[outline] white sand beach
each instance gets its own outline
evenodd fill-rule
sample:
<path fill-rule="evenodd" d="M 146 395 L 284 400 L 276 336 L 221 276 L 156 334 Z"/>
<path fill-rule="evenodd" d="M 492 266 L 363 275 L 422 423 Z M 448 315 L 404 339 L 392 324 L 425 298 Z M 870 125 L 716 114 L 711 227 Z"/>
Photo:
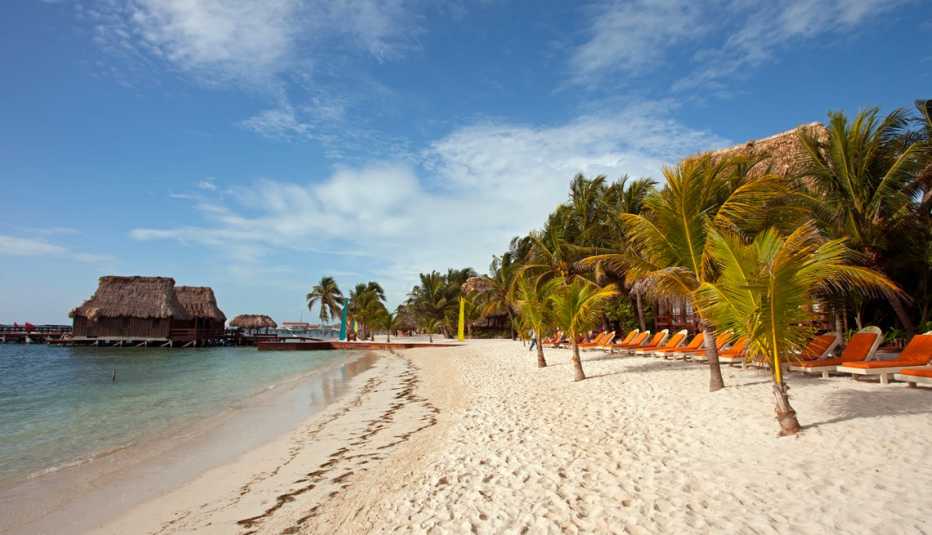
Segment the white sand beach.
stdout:
<path fill-rule="evenodd" d="M 537 369 L 534 357 L 520 343 L 508 341 L 470 341 L 465 347 L 410 350 L 383 357 L 373 369 L 357 378 L 360 388 L 286 437 L 243 455 L 236 462 L 210 471 L 185 486 L 132 509 L 96 531 L 100 533 L 546 533 L 927 533 L 932 515 L 932 467 L 923 461 L 932 446 L 932 391 L 835 378 L 789 377 L 792 398 L 805 430 L 797 437 L 777 438 L 769 378 L 765 371 L 725 368 L 726 390 L 708 394 L 708 371 L 702 364 L 615 357 L 592 351 L 583 360 L 589 379 L 573 383 L 567 350 L 548 350 L 549 368 Z"/>

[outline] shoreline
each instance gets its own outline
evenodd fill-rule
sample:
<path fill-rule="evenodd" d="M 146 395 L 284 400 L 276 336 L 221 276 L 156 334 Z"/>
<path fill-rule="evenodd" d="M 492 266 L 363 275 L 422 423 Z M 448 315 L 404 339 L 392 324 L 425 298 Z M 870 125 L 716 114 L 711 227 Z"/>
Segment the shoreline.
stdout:
<path fill-rule="evenodd" d="M 548 367 L 536 368 L 536 356 L 519 343 L 506 340 L 474 340 L 461 347 L 410 350 L 383 354 L 372 367 L 356 377 L 351 392 L 282 436 L 125 511 L 91 531 L 96 534 L 153 533 L 265 534 L 270 533 L 553 533 L 704 533 L 711 532 L 878 533 L 896 527 L 897 533 L 924 533 L 930 505 L 924 491 L 932 482 L 932 470 L 916 462 L 932 445 L 928 421 L 932 406 L 928 390 L 834 378 L 794 377 L 789 381 L 805 432 L 792 439 L 774 435 L 769 371 L 725 367 L 726 390 L 708 393 L 708 367 L 698 363 L 584 352 L 583 361 L 588 379 L 573 383 L 569 349 L 547 349 Z M 855 452 L 856 468 L 840 464 L 844 452 Z"/>
<path fill-rule="evenodd" d="M 348 495 L 378 487 L 372 475 L 389 466 L 394 466 L 399 451 L 409 449 L 413 437 L 434 436 L 419 432 L 438 425 L 438 410 L 418 392 L 423 372 L 406 356 L 384 352 L 370 369 L 357 376 L 349 393 L 313 417 L 306 420 L 285 435 L 245 453 L 233 461 L 209 470 L 185 484 L 130 509 L 119 516 L 89 532 L 97 534 L 152 533 L 284 533 L 315 532 L 315 526 L 328 526 L 334 516 L 356 505 Z"/>
<path fill-rule="evenodd" d="M 246 397 L 235 401 L 217 413 L 176 425 L 157 433 L 113 448 L 36 471 L 24 479 L 8 482 L 0 488 L 0 503 L 4 503 L 4 514 L 0 516 L 0 533 L 34 533 L 83 532 L 120 515 L 122 510 L 136 506 L 183 485 L 208 470 L 232 461 L 241 455 L 286 434 L 303 421 L 316 415 L 351 391 L 356 377 L 367 372 L 381 357 L 376 353 L 360 352 L 317 368 L 291 376 L 257 390 Z"/>

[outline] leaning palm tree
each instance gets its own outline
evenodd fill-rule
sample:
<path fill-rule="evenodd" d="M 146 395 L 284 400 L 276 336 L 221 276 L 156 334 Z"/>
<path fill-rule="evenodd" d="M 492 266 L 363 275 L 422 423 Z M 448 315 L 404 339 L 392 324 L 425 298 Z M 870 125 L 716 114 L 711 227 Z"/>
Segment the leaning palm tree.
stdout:
<path fill-rule="evenodd" d="M 929 146 L 920 140 L 903 147 L 901 141 L 909 123 L 909 117 L 904 110 L 897 110 L 881 119 L 876 108 L 858 113 L 851 121 L 842 113 L 829 113 L 828 136 L 821 136 L 817 131 L 800 130 L 799 138 L 807 156 L 802 174 L 806 179 L 803 183 L 820 202 L 819 211 L 822 225 L 832 236 L 849 238 L 850 246 L 862 254 L 868 267 L 881 269 L 885 260 L 901 245 L 890 237 L 900 235 L 896 230 L 904 220 L 916 219 L 917 213 L 914 197 L 921 192 L 920 173 L 926 164 Z M 914 331 L 914 323 L 902 299 L 895 292 L 884 295 L 906 332 Z"/>
<path fill-rule="evenodd" d="M 684 160 L 676 167 L 663 169 L 667 184 L 663 190 L 645 199 L 643 212 L 639 214 L 621 213 L 620 217 L 624 225 L 628 246 L 618 252 L 590 257 L 584 262 L 607 265 L 624 274 L 629 286 L 643 279 L 649 280 L 651 293 L 659 297 L 671 296 L 691 300 L 696 289 L 704 282 L 712 281 L 717 274 L 708 260 L 707 234 L 710 229 L 754 231 L 767 220 L 767 203 L 785 192 L 783 182 L 778 177 L 767 174 L 752 178 L 740 170 L 751 168 L 746 157 L 716 158 L 706 156 Z M 712 324 L 699 313 L 706 342 L 705 347 L 710 369 L 710 392 L 724 388 Z"/>
<path fill-rule="evenodd" d="M 619 295 L 615 285 L 600 287 L 585 279 L 579 278 L 567 284 L 561 279 L 554 279 L 546 284 L 546 291 L 551 305 L 554 323 L 563 330 L 571 341 L 573 350 L 572 361 L 576 382 L 586 378 L 581 363 L 578 344 L 578 335 L 584 332 L 593 326 L 599 318 L 602 306 L 606 300 Z"/>
<path fill-rule="evenodd" d="M 345 299 L 334 278 L 330 276 L 324 276 L 312 289 L 306 296 L 308 309 L 311 310 L 315 304 L 320 304 L 320 310 L 319 317 L 322 323 L 329 323 L 331 318 L 335 319 L 340 316 Z"/>
<path fill-rule="evenodd" d="M 543 333 L 545 328 L 551 321 L 550 303 L 547 286 L 536 279 L 525 276 L 521 276 L 517 281 L 517 286 L 515 294 L 515 302 L 520 318 L 526 326 L 534 331 L 537 341 L 537 367 L 546 367 L 547 365 L 543 349 Z"/>
<path fill-rule="evenodd" d="M 782 368 L 784 358 L 802 349 L 812 334 L 810 305 L 819 295 L 842 288 L 868 294 L 898 291 L 897 287 L 881 274 L 868 268 L 851 265 L 852 251 L 844 246 L 844 240 L 824 241 L 813 222 L 808 222 L 784 238 L 775 228 L 760 233 L 749 243 L 738 234 L 710 230 L 708 239 L 711 261 L 721 274 L 714 282 L 704 281 L 696 292 L 696 303 L 704 316 L 716 324 L 720 331 L 729 331 L 748 339 L 748 357 L 769 362 L 772 375 L 777 417 L 782 435 L 799 433 L 800 427 L 795 411 L 790 404 Z"/>

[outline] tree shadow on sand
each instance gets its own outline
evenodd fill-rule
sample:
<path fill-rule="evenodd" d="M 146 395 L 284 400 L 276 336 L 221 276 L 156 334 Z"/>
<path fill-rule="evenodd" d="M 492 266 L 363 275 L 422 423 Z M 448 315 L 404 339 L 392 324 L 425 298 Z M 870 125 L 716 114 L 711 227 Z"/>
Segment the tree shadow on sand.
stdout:
<path fill-rule="evenodd" d="M 932 414 L 932 390 L 917 388 L 886 388 L 873 391 L 864 391 L 849 389 L 833 392 L 826 396 L 825 403 L 827 410 L 837 415 L 827 420 L 808 424 L 802 428 L 813 428 L 856 419 L 889 416 Z"/>

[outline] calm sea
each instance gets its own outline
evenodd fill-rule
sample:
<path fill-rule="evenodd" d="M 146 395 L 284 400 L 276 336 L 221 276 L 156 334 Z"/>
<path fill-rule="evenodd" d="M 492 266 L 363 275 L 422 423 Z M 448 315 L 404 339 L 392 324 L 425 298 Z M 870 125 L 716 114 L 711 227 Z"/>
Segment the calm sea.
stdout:
<path fill-rule="evenodd" d="M 153 349 L 103 348 L 70 348 L 41 345 L 0 344 L 0 481 L 13 481 L 78 463 L 124 447 L 234 406 L 245 399 L 315 370 L 331 369 L 357 356 L 354 352 L 332 351 L 259 352 L 252 348 Z M 115 370 L 116 382 L 111 381 Z"/>

